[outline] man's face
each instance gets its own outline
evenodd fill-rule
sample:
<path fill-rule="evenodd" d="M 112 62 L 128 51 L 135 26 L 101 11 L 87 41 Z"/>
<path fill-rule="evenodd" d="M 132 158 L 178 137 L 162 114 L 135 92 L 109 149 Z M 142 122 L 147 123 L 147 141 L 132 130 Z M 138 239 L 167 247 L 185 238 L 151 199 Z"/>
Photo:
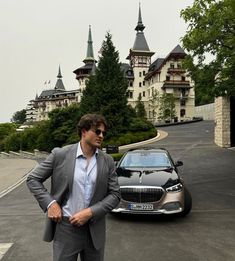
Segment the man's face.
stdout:
<path fill-rule="evenodd" d="M 104 138 L 105 130 L 105 126 L 102 124 L 100 124 L 97 128 L 93 127 L 89 130 L 88 131 L 84 130 L 82 132 L 82 138 L 86 144 L 92 147 L 99 148 L 101 147 L 102 142 Z"/>

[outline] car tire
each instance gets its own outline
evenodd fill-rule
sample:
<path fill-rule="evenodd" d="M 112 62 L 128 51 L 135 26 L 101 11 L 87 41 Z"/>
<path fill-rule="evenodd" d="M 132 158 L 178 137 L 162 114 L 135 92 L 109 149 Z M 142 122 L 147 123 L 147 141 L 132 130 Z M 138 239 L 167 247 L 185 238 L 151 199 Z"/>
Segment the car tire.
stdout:
<path fill-rule="evenodd" d="M 189 214 L 192 208 L 192 198 L 190 192 L 186 189 L 188 188 L 184 188 L 184 210 L 176 216 L 183 217 L 184 217 Z"/>

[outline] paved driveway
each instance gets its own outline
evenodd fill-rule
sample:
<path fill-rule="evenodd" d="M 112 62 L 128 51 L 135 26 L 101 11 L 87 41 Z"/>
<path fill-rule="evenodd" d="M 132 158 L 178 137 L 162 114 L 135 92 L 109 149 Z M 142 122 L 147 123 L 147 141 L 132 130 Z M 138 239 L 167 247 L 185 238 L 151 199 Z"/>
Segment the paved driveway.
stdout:
<path fill-rule="evenodd" d="M 187 218 L 172 218 L 160 216 L 151 218 L 144 216 L 140 217 L 120 218 L 111 215 L 107 216 L 107 230 L 106 261 L 173 261 L 177 260 L 184 261 L 231 261 L 235 260 L 235 156 L 235 151 L 217 147 L 213 141 L 213 122 L 202 121 L 197 123 L 161 128 L 169 134 L 166 139 L 147 146 L 162 147 L 167 148 L 175 160 L 181 160 L 185 163 L 181 169 L 182 175 L 193 197 L 193 207 L 192 212 Z M 51 261 L 51 245 L 41 241 L 42 229 L 44 221 L 43 215 L 29 193 L 24 183 L 8 195 L 0 199 L 0 242 L 13 243 L 12 247 L 2 260 L 21 261 Z"/>

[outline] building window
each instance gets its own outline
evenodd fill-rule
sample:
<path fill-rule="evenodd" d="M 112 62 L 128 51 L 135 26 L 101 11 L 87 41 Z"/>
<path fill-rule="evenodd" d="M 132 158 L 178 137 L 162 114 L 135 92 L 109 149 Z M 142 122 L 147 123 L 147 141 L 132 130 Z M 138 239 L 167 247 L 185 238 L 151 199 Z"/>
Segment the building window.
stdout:
<path fill-rule="evenodd" d="M 156 114 L 154 109 L 152 112 L 153 119 L 154 117 L 155 119 Z"/>
<path fill-rule="evenodd" d="M 180 117 L 184 117 L 186 113 L 185 109 L 181 109 L 180 112 Z"/>
<path fill-rule="evenodd" d="M 145 97 L 145 91 L 143 91 L 143 97 Z"/>
<path fill-rule="evenodd" d="M 139 77 L 143 76 L 142 75 L 141 71 L 140 73 L 139 71 Z"/>
<path fill-rule="evenodd" d="M 145 57 L 140 56 L 139 58 L 138 56 L 138 63 L 139 65 L 146 64 L 147 64 L 147 58 Z"/>
<path fill-rule="evenodd" d="M 142 87 L 142 83 L 140 81 L 139 83 L 139 87 Z"/>
<path fill-rule="evenodd" d="M 139 94 L 139 98 L 141 99 L 142 98 L 142 94 L 140 92 Z"/>
<path fill-rule="evenodd" d="M 145 81 L 143 81 L 143 86 L 145 86 Z"/>
<path fill-rule="evenodd" d="M 185 102 L 186 103 L 184 99 L 181 99 L 180 102 L 180 106 L 185 106 Z"/>
<path fill-rule="evenodd" d="M 146 73 L 144 70 L 143 73 L 144 77 Z"/>
<path fill-rule="evenodd" d="M 182 81 L 185 81 L 185 76 L 183 76 L 181 77 Z"/>
<path fill-rule="evenodd" d="M 166 76 L 166 81 L 170 81 L 170 76 Z"/>
<path fill-rule="evenodd" d="M 127 93 L 127 97 L 131 99 L 133 98 L 133 92 L 132 91 L 128 91 Z"/>
<path fill-rule="evenodd" d="M 131 80 L 129 83 L 130 88 L 131 87 L 133 87 L 133 82 Z"/>
<path fill-rule="evenodd" d="M 170 66 L 170 68 L 174 69 L 174 63 L 171 63 Z"/>
<path fill-rule="evenodd" d="M 178 69 L 182 68 L 181 64 L 179 63 L 178 62 L 177 67 Z"/>

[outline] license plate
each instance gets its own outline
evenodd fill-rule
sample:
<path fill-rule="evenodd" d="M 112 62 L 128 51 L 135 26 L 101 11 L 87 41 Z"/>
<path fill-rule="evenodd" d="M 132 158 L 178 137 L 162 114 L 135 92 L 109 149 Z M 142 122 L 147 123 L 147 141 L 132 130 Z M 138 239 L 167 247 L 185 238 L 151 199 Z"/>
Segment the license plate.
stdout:
<path fill-rule="evenodd" d="M 147 211 L 152 210 L 153 210 L 153 204 L 129 204 L 128 206 L 129 210 L 138 210 L 142 211 L 149 210 Z"/>

